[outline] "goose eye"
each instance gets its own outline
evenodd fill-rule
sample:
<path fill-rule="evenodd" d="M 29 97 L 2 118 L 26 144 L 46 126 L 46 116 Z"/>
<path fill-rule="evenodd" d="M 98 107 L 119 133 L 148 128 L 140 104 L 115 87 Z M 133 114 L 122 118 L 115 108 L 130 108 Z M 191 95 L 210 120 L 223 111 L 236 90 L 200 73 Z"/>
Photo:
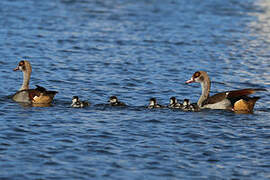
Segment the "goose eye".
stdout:
<path fill-rule="evenodd" d="M 24 65 L 24 61 L 20 61 L 19 64 L 19 66 L 23 66 Z"/>
<path fill-rule="evenodd" d="M 200 76 L 202 74 L 199 72 L 195 72 L 193 76 L 195 77 L 193 78 L 196 78 Z"/>

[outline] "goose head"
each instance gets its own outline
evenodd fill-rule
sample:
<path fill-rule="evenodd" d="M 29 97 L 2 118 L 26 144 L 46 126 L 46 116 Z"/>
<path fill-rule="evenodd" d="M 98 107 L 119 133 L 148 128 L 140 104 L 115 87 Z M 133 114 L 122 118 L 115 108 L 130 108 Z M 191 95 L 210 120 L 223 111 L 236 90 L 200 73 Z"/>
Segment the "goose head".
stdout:
<path fill-rule="evenodd" d="M 186 81 L 187 85 L 189 83 L 197 82 L 198 83 L 202 83 L 208 78 L 209 78 L 206 72 L 204 71 L 198 71 L 196 72 L 192 75 L 191 79 Z"/>
<path fill-rule="evenodd" d="M 29 61 L 25 60 L 21 60 L 16 68 L 12 69 L 15 71 L 20 70 L 23 72 L 30 72 L 31 74 L 32 69 Z"/>

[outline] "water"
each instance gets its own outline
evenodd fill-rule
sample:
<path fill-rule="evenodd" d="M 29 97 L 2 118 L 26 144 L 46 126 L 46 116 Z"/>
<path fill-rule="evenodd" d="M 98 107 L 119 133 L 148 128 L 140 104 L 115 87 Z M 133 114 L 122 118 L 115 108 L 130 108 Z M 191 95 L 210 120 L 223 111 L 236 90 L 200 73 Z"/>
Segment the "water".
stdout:
<path fill-rule="evenodd" d="M 270 146 L 269 142 L 270 132 L 269 112 L 270 100 L 268 92 L 258 93 L 261 98 L 256 104 L 254 114 L 235 114 L 231 112 L 210 110 L 195 112 L 172 111 L 168 109 L 150 110 L 144 108 L 150 97 L 156 97 L 161 104 L 168 104 L 170 96 L 175 96 L 180 99 L 189 98 L 192 102 L 196 102 L 201 91 L 198 84 L 188 85 L 183 84 L 196 70 L 206 70 L 212 79 L 212 93 L 228 90 L 252 87 L 269 89 L 270 83 L 269 68 L 270 16 L 269 12 L 270 4 L 267 0 L 226 1 L 154 0 L 97 0 L 93 1 L 81 0 L 37 1 L 1 0 L 0 5 L 0 41 L 1 64 L 0 111 L 0 179 L 148 179 L 270 179 Z M 19 89 L 22 79 L 22 73 L 11 71 L 23 57 L 32 63 L 33 70 L 30 87 L 37 84 L 58 92 L 52 107 L 24 107 L 12 101 L 7 97 Z M 90 101 L 93 106 L 83 109 L 73 109 L 69 107 L 73 95 L 78 95 L 81 99 Z M 111 108 L 103 105 L 111 95 L 115 95 L 128 104 L 128 108 Z"/>

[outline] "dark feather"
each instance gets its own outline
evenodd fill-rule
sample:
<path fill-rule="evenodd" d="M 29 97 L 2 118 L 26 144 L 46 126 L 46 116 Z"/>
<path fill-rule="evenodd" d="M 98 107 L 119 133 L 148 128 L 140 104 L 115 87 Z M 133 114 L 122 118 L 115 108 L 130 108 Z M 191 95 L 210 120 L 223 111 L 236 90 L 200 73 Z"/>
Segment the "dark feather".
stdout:
<path fill-rule="evenodd" d="M 218 93 L 206 99 L 202 104 L 203 105 L 210 104 L 214 104 L 223 100 L 226 98 L 230 100 L 233 105 L 236 101 L 237 101 L 241 99 L 248 100 L 251 98 L 247 96 L 251 94 L 252 94 L 258 91 L 268 91 L 265 89 L 259 88 L 255 89 L 251 89 L 251 88 L 249 89 L 245 89 L 239 90 L 229 91 Z"/>
<path fill-rule="evenodd" d="M 39 91 L 35 89 L 30 89 L 28 90 L 29 98 L 31 101 L 32 101 L 35 96 L 38 96 L 39 98 L 40 94 L 40 91 Z"/>
<path fill-rule="evenodd" d="M 36 89 L 35 90 L 45 94 L 48 95 L 52 95 L 53 96 L 57 93 L 59 92 L 55 91 L 47 91 L 46 88 L 42 87 L 43 86 L 36 85 Z"/>
<path fill-rule="evenodd" d="M 225 92 L 228 93 L 227 97 L 230 98 L 242 96 L 246 96 L 254 93 L 258 91 L 268 91 L 265 89 L 244 89 L 240 90 L 237 90 Z"/>
<path fill-rule="evenodd" d="M 45 92 L 46 90 L 47 89 L 38 85 L 36 85 L 36 89 L 34 89 L 41 92 Z"/>

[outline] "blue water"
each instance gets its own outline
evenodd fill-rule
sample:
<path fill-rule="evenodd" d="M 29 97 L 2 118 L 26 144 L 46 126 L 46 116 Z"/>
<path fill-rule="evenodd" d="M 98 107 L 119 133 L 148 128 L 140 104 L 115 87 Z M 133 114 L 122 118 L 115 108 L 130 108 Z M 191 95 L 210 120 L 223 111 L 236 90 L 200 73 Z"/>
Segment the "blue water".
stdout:
<path fill-rule="evenodd" d="M 206 70 L 212 79 L 212 93 L 244 88 L 263 88 L 270 89 L 270 21 L 270 3 L 266 0 L 225 1 L 217 0 L 98 0 L 49 0 L 45 1 L 25 0 L 0 0 L 0 7 L 0 70 L 1 74 L 0 85 L 0 179 L 132 179 L 136 180 L 163 179 L 270 179 L 270 112 L 270 103 L 269 92 L 257 93 L 261 98 L 256 104 L 253 114 L 237 114 L 225 111 L 206 110 L 199 112 L 191 112 L 173 111 L 168 109 L 150 110 L 143 107 L 147 105 L 150 97 L 157 97 L 159 104 L 168 104 L 170 96 L 175 96 L 179 99 L 189 98 L 192 102 L 196 102 L 201 92 L 199 84 L 186 85 L 184 82 L 190 78 L 196 70 Z M 30 87 L 37 84 L 58 92 L 52 107 L 24 107 L 8 98 L 19 89 L 22 81 L 22 73 L 12 71 L 21 59 L 26 59 L 31 62 L 33 70 Z M 92 103 L 90 107 L 83 109 L 70 109 L 71 98 L 75 95 Z M 129 105 L 125 108 L 112 108 L 103 105 L 112 94 Z"/>

